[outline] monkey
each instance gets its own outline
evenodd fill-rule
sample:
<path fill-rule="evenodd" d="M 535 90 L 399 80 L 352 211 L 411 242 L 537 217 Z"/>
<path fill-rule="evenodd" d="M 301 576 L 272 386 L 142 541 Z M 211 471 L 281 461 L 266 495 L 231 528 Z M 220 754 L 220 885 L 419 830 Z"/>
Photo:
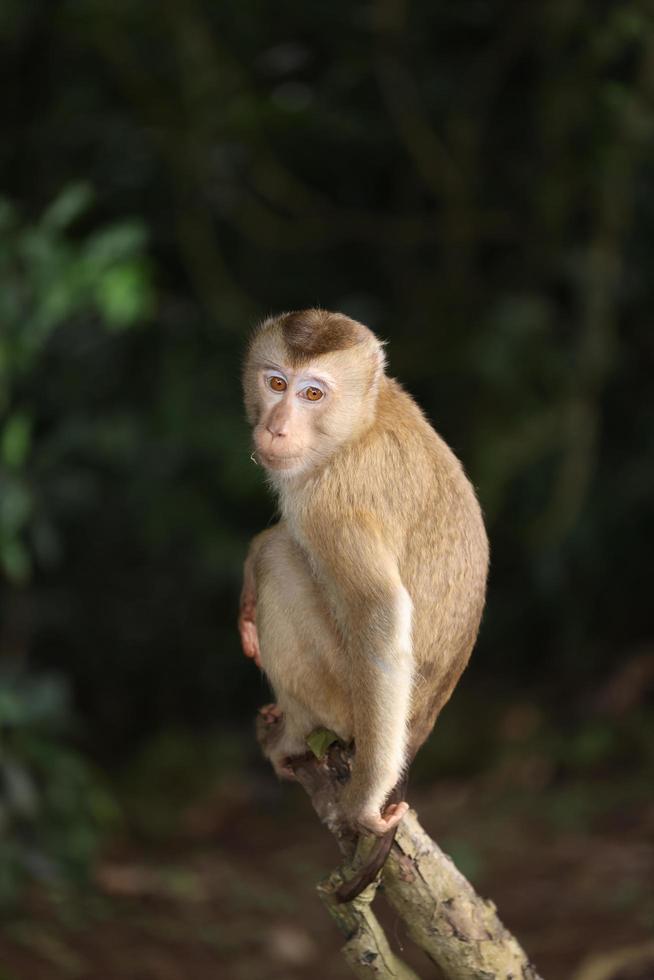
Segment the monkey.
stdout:
<path fill-rule="evenodd" d="M 315 308 L 267 317 L 254 331 L 244 360 L 243 381 L 246 414 L 253 431 L 254 459 L 263 466 L 278 500 L 280 522 L 253 538 L 245 563 L 239 622 L 243 651 L 265 671 L 278 702 L 263 711 L 278 732 L 266 752 L 280 778 L 293 778 L 292 759 L 307 752 L 306 737 L 317 728 L 331 729 L 343 742 L 355 744 L 351 778 L 342 791 L 338 820 L 358 832 L 369 831 L 382 839 L 367 868 L 338 894 L 341 901 L 350 901 L 376 875 L 391 848 L 397 825 L 408 809 L 404 791 L 407 768 L 432 729 L 467 664 L 478 633 L 485 601 L 489 548 L 480 506 L 462 465 L 407 392 L 387 373 L 384 345 L 369 328 L 344 314 Z"/>

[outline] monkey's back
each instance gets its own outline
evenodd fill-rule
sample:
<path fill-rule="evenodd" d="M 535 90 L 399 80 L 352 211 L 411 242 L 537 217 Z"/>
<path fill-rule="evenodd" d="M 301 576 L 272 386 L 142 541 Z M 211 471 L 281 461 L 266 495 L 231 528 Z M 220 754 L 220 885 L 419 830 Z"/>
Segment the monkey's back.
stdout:
<path fill-rule="evenodd" d="M 375 426 L 359 440 L 346 448 L 326 471 L 317 506 L 330 514 L 332 525 L 362 518 L 379 525 L 380 533 L 394 551 L 402 581 L 413 602 L 412 634 L 415 674 L 411 716 L 409 750 L 411 758 L 428 735 L 466 665 L 476 640 L 484 604 L 488 563 L 488 543 L 481 512 L 475 493 L 457 457 L 430 425 L 412 398 L 392 379 L 384 378 L 380 389 Z"/>
<path fill-rule="evenodd" d="M 400 526 L 406 527 L 399 557 L 401 576 L 414 604 L 412 637 L 416 670 L 410 736 L 410 747 L 412 756 L 429 734 L 440 711 L 449 698 L 468 661 L 476 640 L 484 606 L 489 555 L 488 542 L 480 507 L 473 488 L 458 458 L 427 421 L 413 399 L 393 381 L 381 397 L 380 418 L 389 420 L 387 439 L 393 437 L 393 418 L 399 418 L 404 429 L 398 440 L 401 463 L 395 474 L 397 494 L 394 506 L 401 511 Z M 410 485 L 403 493 L 402 483 Z"/>

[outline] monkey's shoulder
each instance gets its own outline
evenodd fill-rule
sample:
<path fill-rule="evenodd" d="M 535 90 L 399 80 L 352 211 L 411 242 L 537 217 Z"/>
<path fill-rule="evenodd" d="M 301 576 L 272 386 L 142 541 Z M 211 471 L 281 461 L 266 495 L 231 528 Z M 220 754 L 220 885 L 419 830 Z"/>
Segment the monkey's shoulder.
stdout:
<path fill-rule="evenodd" d="M 433 513 L 440 507 L 440 502 L 450 502 L 459 492 L 468 497 L 471 489 L 459 460 L 430 424 L 412 397 L 395 380 L 386 378 L 379 392 L 375 422 L 363 435 L 340 449 L 312 487 L 310 509 L 314 515 L 321 514 L 333 522 L 356 519 L 356 515 L 371 515 L 385 527 L 396 525 L 398 518 L 405 527 L 407 517 Z"/>
<path fill-rule="evenodd" d="M 395 463 L 399 470 L 399 477 L 404 483 L 409 472 L 414 481 L 422 479 L 427 484 L 438 484 L 443 478 L 456 481 L 460 479 L 467 481 L 461 462 L 442 436 L 438 433 L 414 399 L 395 379 L 388 378 L 379 393 L 377 423 L 371 431 L 371 440 L 382 450 L 380 456 L 383 464 Z"/>

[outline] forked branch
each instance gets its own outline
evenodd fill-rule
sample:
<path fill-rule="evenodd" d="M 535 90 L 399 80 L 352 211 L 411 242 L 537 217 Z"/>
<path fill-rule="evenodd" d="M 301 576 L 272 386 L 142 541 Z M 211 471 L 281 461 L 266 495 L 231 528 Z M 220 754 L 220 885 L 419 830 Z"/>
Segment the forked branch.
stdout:
<path fill-rule="evenodd" d="M 424 951 L 446 980 L 541 980 L 515 937 L 502 924 L 493 903 L 478 896 L 470 884 L 421 827 L 414 811 L 410 811 L 400 823 L 394 844 L 383 872 L 383 888 L 388 901 L 406 925 L 409 935 Z M 340 904 L 335 893 L 343 882 L 353 877 L 366 860 L 376 838 L 365 835 L 358 839 L 337 822 L 339 796 L 350 772 L 351 750 L 336 740 L 334 735 L 320 730 L 308 739 L 314 751 L 294 760 L 292 765 L 297 779 L 306 791 L 319 817 L 335 836 L 344 859 L 343 864 L 318 885 L 318 892 L 328 911 L 347 938 L 342 952 L 353 971 L 360 978 L 396 978 L 400 980 L 417 980 L 417 974 L 393 952 L 371 906 L 380 883 L 375 881 L 353 902 Z M 258 721 L 258 741 L 265 746 L 268 733 L 265 721 Z"/>

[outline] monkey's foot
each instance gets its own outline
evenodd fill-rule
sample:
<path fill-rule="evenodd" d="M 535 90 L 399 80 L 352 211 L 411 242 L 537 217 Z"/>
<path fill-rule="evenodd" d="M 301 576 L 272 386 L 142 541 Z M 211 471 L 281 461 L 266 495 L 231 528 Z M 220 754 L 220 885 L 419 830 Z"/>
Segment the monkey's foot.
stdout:
<path fill-rule="evenodd" d="M 409 804 L 403 801 L 401 802 L 389 804 L 381 814 L 365 814 L 358 821 L 361 826 L 378 836 L 383 836 L 397 826 L 409 809 Z"/>
<path fill-rule="evenodd" d="M 258 712 L 259 718 L 267 732 L 266 737 L 271 738 L 273 745 L 277 743 L 282 733 L 283 711 L 276 703 L 271 703 L 260 708 Z M 292 757 L 287 754 L 282 754 L 278 751 L 276 752 L 266 753 L 278 777 L 287 780 L 295 780 L 296 776 L 292 767 Z"/>
<path fill-rule="evenodd" d="M 271 703 L 261 707 L 258 712 L 259 716 L 267 726 L 271 726 L 280 722 L 283 717 L 283 713 L 280 707 L 275 703 Z"/>
<path fill-rule="evenodd" d="M 294 770 L 291 764 L 292 760 L 291 757 L 285 757 L 279 761 L 271 760 L 274 770 L 278 777 L 284 780 L 291 781 L 295 781 L 297 778 Z"/>

